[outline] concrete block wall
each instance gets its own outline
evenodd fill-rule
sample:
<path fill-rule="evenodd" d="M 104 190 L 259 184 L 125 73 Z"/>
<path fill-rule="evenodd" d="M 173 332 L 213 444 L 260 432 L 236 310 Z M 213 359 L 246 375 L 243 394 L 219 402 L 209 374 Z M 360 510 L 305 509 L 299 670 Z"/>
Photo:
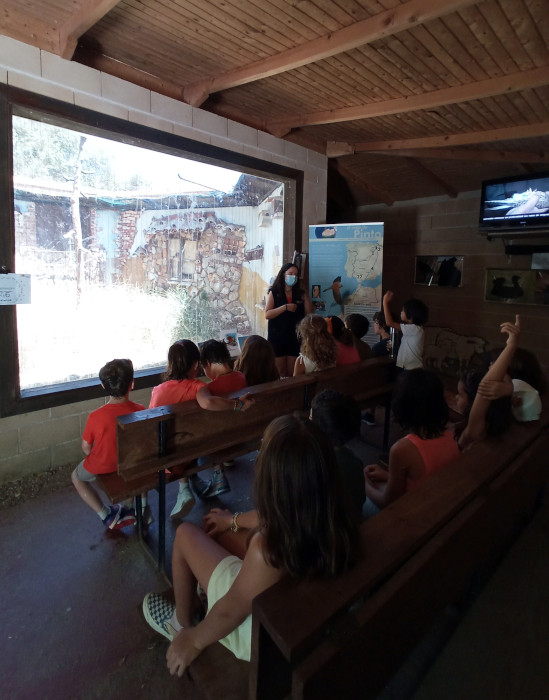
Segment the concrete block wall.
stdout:
<path fill-rule="evenodd" d="M 504 343 L 498 327 L 504 320 L 514 320 L 516 313 L 521 315 L 521 346 L 535 353 L 549 378 L 549 326 L 546 306 L 485 301 L 486 269 L 531 270 L 531 255 L 505 255 L 505 241 L 500 238 L 489 240 L 478 232 L 478 216 L 480 205 L 480 191 L 461 193 L 455 200 L 445 196 L 395 203 L 392 207 L 380 206 L 362 207 L 355 212 L 355 221 L 385 221 L 383 288 L 395 291 L 395 312 L 407 298 L 416 297 L 422 299 L 429 307 L 429 325 L 450 328 L 464 336 L 481 336 L 497 346 Z M 434 287 L 414 284 L 416 255 L 464 255 L 462 286 L 458 288 Z M 516 237 L 513 243 L 521 243 Z"/>
<path fill-rule="evenodd" d="M 325 156 L 175 100 L 6 37 L 0 35 L 0 82 L 105 114 L 299 170 L 304 171 L 303 229 L 305 243 L 308 226 L 324 222 L 326 214 L 327 182 L 327 160 Z M 102 401 L 89 401 L 39 411 L 23 415 L 0 419 L 0 483 L 70 463 L 76 463 L 82 456 L 80 446 L 82 430 L 89 412 L 100 405 Z M 150 393 L 136 392 L 131 398 L 148 406 Z"/>

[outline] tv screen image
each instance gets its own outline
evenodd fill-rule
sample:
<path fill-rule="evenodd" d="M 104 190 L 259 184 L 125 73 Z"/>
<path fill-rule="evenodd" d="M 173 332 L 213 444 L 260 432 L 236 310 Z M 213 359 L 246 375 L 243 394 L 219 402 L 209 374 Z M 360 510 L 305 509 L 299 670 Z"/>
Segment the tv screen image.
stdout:
<path fill-rule="evenodd" d="M 549 228 L 549 172 L 537 175 L 532 175 L 485 181 L 482 187 L 480 218 L 480 229 L 486 229 L 519 230 L 524 229 Z"/>

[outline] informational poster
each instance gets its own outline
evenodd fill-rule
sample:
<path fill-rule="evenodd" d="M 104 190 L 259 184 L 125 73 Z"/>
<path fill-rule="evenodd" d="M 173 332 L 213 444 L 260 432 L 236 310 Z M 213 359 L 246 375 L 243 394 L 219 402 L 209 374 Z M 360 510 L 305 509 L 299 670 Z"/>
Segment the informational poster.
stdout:
<path fill-rule="evenodd" d="M 315 313 L 324 316 L 338 316 L 343 319 L 351 313 L 359 313 L 365 315 L 371 323 L 373 313 L 380 310 L 382 302 L 383 222 L 344 224 L 309 227 L 309 290 Z"/>
<path fill-rule="evenodd" d="M 30 286 L 31 276 L 28 274 L 20 274 L 9 273 L 5 274 L 0 274 L 0 305 L 31 304 L 31 284 Z"/>

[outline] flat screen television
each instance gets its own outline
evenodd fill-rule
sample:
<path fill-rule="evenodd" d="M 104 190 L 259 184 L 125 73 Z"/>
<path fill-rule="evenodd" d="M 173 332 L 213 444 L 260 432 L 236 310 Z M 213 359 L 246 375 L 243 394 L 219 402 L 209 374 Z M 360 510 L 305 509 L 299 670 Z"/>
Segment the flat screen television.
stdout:
<path fill-rule="evenodd" d="M 502 232 L 521 233 L 531 233 L 545 230 L 549 234 L 549 172 L 512 177 L 500 178 L 483 182 L 481 194 L 479 227 L 481 232 L 488 234 Z"/>

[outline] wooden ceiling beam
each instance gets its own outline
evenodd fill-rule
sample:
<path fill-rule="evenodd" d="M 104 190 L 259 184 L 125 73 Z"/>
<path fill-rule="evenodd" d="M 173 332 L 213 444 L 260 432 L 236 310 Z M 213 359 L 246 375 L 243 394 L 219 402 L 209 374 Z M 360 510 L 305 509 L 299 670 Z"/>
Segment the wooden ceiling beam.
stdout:
<path fill-rule="evenodd" d="M 68 21 L 60 28 L 59 35 L 59 55 L 66 59 L 70 60 L 74 54 L 79 38 L 120 2 L 120 0 L 83 0 L 78 7 L 76 7 Z"/>
<path fill-rule="evenodd" d="M 372 17 L 262 60 L 188 85 L 184 89 L 185 100 L 194 106 L 200 106 L 211 93 L 242 85 L 285 72 L 353 49 L 408 29 L 475 4 L 478 0 L 409 0 L 393 8 L 382 12 Z"/>
<path fill-rule="evenodd" d="M 438 148 L 446 146 L 457 146 L 529 138 L 549 135 L 549 122 L 537 123 L 491 130 L 462 133 L 402 140 L 366 142 L 350 144 L 355 153 L 378 151 L 385 152 L 405 149 L 432 148 Z"/>
<path fill-rule="evenodd" d="M 369 180 L 362 176 L 357 175 L 353 171 L 346 167 L 336 160 L 330 162 L 330 164 L 338 173 L 348 181 L 352 183 L 363 191 L 366 195 L 375 199 L 389 206 L 390 206 L 395 202 L 394 198 L 390 196 L 388 192 L 380 188 Z"/>
<path fill-rule="evenodd" d="M 456 198 L 458 194 L 457 190 L 449 185 L 446 181 L 434 173 L 426 166 L 418 161 L 416 158 L 406 157 L 406 161 L 410 167 L 423 177 L 429 180 L 441 188 L 443 192 L 451 198 Z"/>
<path fill-rule="evenodd" d="M 116 60 L 97 52 L 79 46 L 76 51 L 73 60 L 95 69 L 106 73 L 147 89 L 183 102 L 182 87 L 135 68 L 125 63 Z"/>
<path fill-rule="evenodd" d="M 20 9 L 16 11 L 10 8 L 2 8 L 1 13 L 2 13 L 1 34 L 54 54 L 59 53 L 59 31 L 57 27 L 49 24 L 37 17 L 30 14 L 24 10 L 24 6 L 20 5 Z"/>
<path fill-rule="evenodd" d="M 427 149 L 403 149 L 387 151 L 373 151 L 373 153 L 403 157 L 427 159 L 455 160 L 475 162 L 548 163 L 549 165 L 549 152 L 542 151 L 536 152 L 515 151 L 475 150 L 463 150 L 450 148 L 446 149 L 440 149 L 431 148 Z"/>
<path fill-rule="evenodd" d="M 267 126 L 272 133 L 286 133 L 293 127 L 337 123 L 434 108 L 451 104 L 456 104 L 544 86 L 549 84 L 549 65 L 513 74 L 415 95 L 357 106 L 305 114 L 298 114 L 269 121 Z"/>

